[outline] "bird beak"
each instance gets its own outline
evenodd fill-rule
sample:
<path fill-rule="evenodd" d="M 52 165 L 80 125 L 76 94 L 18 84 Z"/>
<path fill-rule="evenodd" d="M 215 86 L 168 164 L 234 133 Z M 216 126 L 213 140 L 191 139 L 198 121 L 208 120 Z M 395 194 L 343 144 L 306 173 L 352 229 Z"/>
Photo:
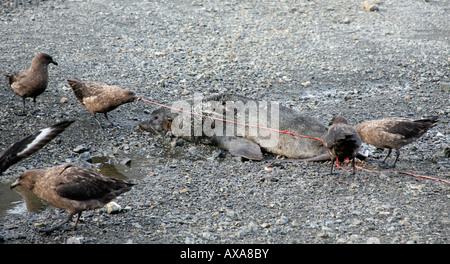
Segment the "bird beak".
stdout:
<path fill-rule="evenodd" d="M 59 65 L 58 64 L 56 61 L 52 60 L 51 63 L 55 65 Z"/>
<path fill-rule="evenodd" d="M 18 186 L 19 185 L 20 185 L 19 181 L 17 179 L 15 182 L 10 185 L 10 189 L 12 189 Z"/>

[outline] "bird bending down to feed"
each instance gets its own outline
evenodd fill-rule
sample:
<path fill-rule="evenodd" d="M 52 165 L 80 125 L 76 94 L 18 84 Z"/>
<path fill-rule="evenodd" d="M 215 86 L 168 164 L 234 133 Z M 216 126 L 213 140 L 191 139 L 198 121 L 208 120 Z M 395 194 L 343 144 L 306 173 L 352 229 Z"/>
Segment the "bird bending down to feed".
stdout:
<path fill-rule="evenodd" d="M 333 174 L 333 169 L 336 158 L 340 163 L 346 159 L 352 160 L 353 174 L 355 173 L 355 158 L 360 148 L 361 144 L 361 139 L 357 132 L 354 128 L 347 124 L 347 120 L 340 116 L 335 116 L 332 120 L 331 126 L 329 128 L 327 133 L 324 138 L 324 144 L 330 156 L 331 160 L 331 174 Z"/>
<path fill-rule="evenodd" d="M 97 123 L 98 123 L 102 129 L 103 127 L 96 117 L 96 113 L 103 113 L 105 117 L 110 123 L 112 126 L 112 122 L 108 119 L 107 113 L 121 105 L 127 103 L 134 101 L 137 97 L 133 91 L 125 90 L 117 86 L 112 86 L 99 82 L 84 82 L 74 79 L 72 80 L 66 80 L 72 89 L 77 99 L 91 114 Z"/>
<path fill-rule="evenodd" d="M 121 194 L 129 191 L 134 184 L 126 182 L 120 179 L 106 177 L 94 170 L 69 164 L 52 167 L 47 169 L 35 169 L 24 172 L 10 187 L 12 189 L 19 185 L 23 186 L 33 192 L 38 197 L 55 207 L 67 210 L 69 214 L 65 220 L 51 228 L 42 231 L 49 233 L 62 227 L 63 225 L 71 220 L 73 215 L 78 214 L 75 224 L 74 229 L 76 229 L 79 219 L 83 211 L 90 210 L 102 207 Z"/>

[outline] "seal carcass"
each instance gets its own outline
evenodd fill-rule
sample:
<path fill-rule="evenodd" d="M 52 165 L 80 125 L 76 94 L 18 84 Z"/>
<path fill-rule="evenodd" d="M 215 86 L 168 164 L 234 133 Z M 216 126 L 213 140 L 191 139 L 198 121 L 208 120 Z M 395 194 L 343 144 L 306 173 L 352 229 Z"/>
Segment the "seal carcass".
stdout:
<path fill-rule="evenodd" d="M 324 160 L 329 160 L 322 139 L 328 131 L 326 127 L 312 117 L 303 115 L 298 111 L 281 105 L 275 102 L 260 101 L 242 96 L 227 94 L 220 94 L 207 97 L 195 98 L 193 100 L 179 101 L 171 105 L 172 109 L 165 107 L 161 107 L 154 110 L 149 119 L 140 123 L 140 129 L 160 134 L 170 131 L 176 136 L 199 143 L 215 145 L 230 152 L 234 156 L 239 156 L 253 160 L 262 160 L 262 151 L 281 155 L 295 159 L 306 159 L 325 155 Z M 302 137 L 297 135 L 307 136 Z"/>

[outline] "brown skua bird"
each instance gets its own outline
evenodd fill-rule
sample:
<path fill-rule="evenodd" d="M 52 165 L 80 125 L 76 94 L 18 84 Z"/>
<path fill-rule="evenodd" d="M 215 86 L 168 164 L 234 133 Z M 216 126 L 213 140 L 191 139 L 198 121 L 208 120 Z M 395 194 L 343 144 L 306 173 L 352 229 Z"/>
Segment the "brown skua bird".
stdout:
<path fill-rule="evenodd" d="M 59 64 L 49 55 L 45 53 L 40 53 L 33 58 L 31 65 L 27 70 L 16 72 L 10 75 L 6 75 L 6 79 L 10 86 L 13 92 L 18 95 L 22 98 L 23 104 L 22 112 L 16 115 L 25 115 L 25 98 L 29 97 L 33 98 L 34 105 L 36 102 L 36 97 L 43 93 L 46 89 L 48 85 L 49 78 L 48 73 L 48 65 L 51 63 L 57 65 Z"/>
<path fill-rule="evenodd" d="M 43 129 L 39 131 L 23 138 L 21 140 L 14 143 L 0 153 L 0 174 L 6 170 L 11 166 L 34 153 L 40 149 L 58 135 L 65 130 L 68 126 L 75 121 L 63 121 Z"/>
<path fill-rule="evenodd" d="M 352 160 L 353 174 L 355 173 L 355 158 L 360 148 L 362 142 L 360 137 L 357 132 L 352 126 L 348 125 L 347 120 L 340 116 L 335 116 L 332 120 L 331 126 L 329 128 L 327 133 L 324 138 L 324 144 L 331 159 L 331 174 L 333 174 L 333 169 L 336 158 L 338 162 L 342 162 L 346 159 Z"/>
<path fill-rule="evenodd" d="M 67 210 L 69 215 L 65 220 L 53 227 L 41 231 L 49 233 L 60 228 L 66 223 L 70 221 L 75 214 L 78 214 L 74 228 L 76 230 L 79 219 L 83 211 L 100 208 L 121 194 L 130 190 L 134 184 L 118 179 L 106 177 L 99 173 L 91 169 L 75 166 L 72 164 L 65 164 L 53 167 L 46 169 L 35 169 L 24 172 L 10 187 L 11 188 L 21 185 L 35 193 L 39 198 L 56 207 Z"/>
<path fill-rule="evenodd" d="M 123 104 L 131 102 L 137 98 L 134 92 L 127 90 L 125 90 L 117 86 L 110 86 L 104 83 L 98 82 L 84 82 L 75 79 L 71 80 L 67 80 L 75 95 L 78 100 L 92 115 L 98 124 L 103 128 L 103 127 L 96 117 L 96 113 L 102 113 L 112 126 L 112 122 L 108 118 L 107 113 L 113 110 Z"/>
<path fill-rule="evenodd" d="M 399 149 L 406 145 L 411 143 L 419 138 L 431 128 L 437 125 L 438 121 L 438 117 L 433 117 L 431 118 L 419 119 L 415 120 L 403 118 L 389 118 L 377 120 L 372 120 L 363 122 L 354 126 L 360 136 L 362 141 L 369 144 L 382 148 L 386 148 L 389 150 L 383 161 L 379 165 L 384 168 L 394 168 L 400 155 L 400 151 Z M 386 165 L 386 159 L 390 156 L 392 149 L 396 149 L 396 155 L 394 163 L 391 165 Z"/>

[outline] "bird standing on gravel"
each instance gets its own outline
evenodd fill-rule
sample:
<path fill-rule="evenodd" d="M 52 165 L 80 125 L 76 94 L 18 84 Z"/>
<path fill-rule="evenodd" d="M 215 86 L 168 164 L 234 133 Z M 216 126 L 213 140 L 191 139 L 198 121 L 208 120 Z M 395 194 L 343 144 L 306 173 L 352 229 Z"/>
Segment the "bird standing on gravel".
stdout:
<path fill-rule="evenodd" d="M 0 174 L 6 170 L 11 166 L 34 153 L 40 149 L 46 144 L 66 129 L 66 128 L 75 121 L 63 121 L 43 129 L 35 133 L 25 137 L 11 145 L 0 153 Z"/>
<path fill-rule="evenodd" d="M 361 145 L 361 139 L 356 130 L 348 124 L 346 119 L 340 116 L 334 116 L 331 125 L 328 131 L 324 138 L 324 144 L 331 158 L 331 174 L 333 174 L 334 163 L 336 159 L 340 162 L 342 162 L 346 159 L 352 159 L 353 173 L 354 175 L 355 171 L 355 158 L 358 153 L 359 149 Z"/>
<path fill-rule="evenodd" d="M 23 186 L 30 190 L 40 198 L 55 207 L 67 210 L 69 215 L 65 220 L 49 229 L 41 230 L 48 233 L 60 228 L 66 223 L 71 220 L 73 215 L 78 214 L 74 228 L 76 229 L 79 219 L 83 211 L 90 210 L 102 207 L 117 196 L 130 190 L 134 184 L 118 179 L 105 177 L 101 174 L 90 169 L 76 166 L 72 164 L 64 164 L 62 165 L 53 167 L 46 169 L 35 169 L 24 172 L 15 183 L 10 186 L 11 189 L 19 185 Z"/>
<path fill-rule="evenodd" d="M 399 149 L 404 146 L 418 139 L 431 128 L 437 125 L 438 121 L 438 117 L 428 118 L 415 120 L 403 118 L 390 118 L 366 121 L 356 125 L 355 127 L 363 142 L 382 148 L 387 148 L 390 149 L 380 165 L 380 167 L 387 168 L 394 168 L 399 157 L 400 153 Z M 396 155 L 394 163 L 391 165 L 386 165 L 386 159 L 390 156 L 392 149 L 396 149 Z"/>
<path fill-rule="evenodd" d="M 6 75 L 6 79 L 10 86 L 13 92 L 21 97 L 23 102 L 22 112 L 16 114 L 20 116 L 26 115 L 25 110 L 25 98 L 32 97 L 35 105 L 36 101 L 36 97 L 43 93 L 46 89 L 48 84 L 49 79 L 48 72 L 48 65 L 51 63 L 57 65 L 59 64 L 49 55 L 45 53 L 40 53 L 33 58 L 31 66 L 27 70 L 23 71 L 16 72 L 10 75 Z"/>
<path fill-rule="evenodd" d="M 96 113 L 104 113 L 105 117 L 110 123 L 112 126 L 112 122 L 108 118 L 107 113 L 113 110 L 119 106 L 133 101 L 137 98 L 134 92 L 127 90 L 125 90 L 117 86 L 110 86 L 104 83 L 98 82 L 83 82 L 75 79 L 73 80 L 67 80 L 75 95 L 78 100 L 92 115 L 101 128 L 103 127 L 96 117 Z"/>

